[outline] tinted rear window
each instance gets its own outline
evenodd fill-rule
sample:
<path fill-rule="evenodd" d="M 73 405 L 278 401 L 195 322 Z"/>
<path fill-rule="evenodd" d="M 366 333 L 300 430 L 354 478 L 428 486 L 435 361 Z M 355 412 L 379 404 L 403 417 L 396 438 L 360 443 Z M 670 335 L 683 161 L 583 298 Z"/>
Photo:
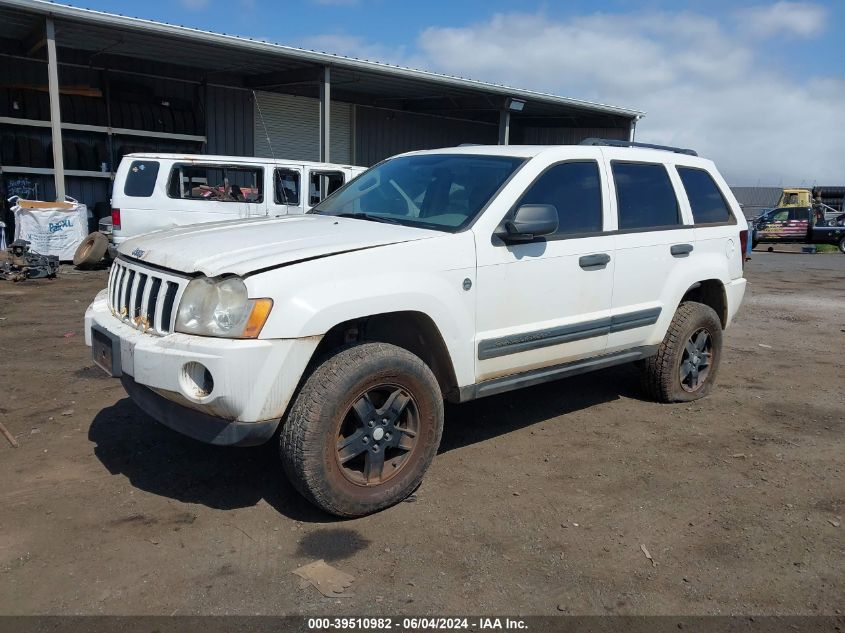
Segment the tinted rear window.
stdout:
<path fill-rule="evenodd" d="M 132 197 L 150 197 L 154 190 L 160 164 L 156 161 L 133 161 L 130 166 L 124 187 L 124 195 Z"/>
<path fill-rule="evenodd" d="M 692 211 L 695 224 L 728 222 L 731 216 L 729 209 L 717 185 L 709 173 L 702 169 L 678 167 L 678 172 L 685 188 Z"/>
<path fill-rule="evenodd" d="M 680 221 L 678 203 L 668 173 L 663 165 L 644 163 L 625 163 L 613 161 L 612 168 L 618 203 L 619 229 L 646 229 L 679 225 Z"/>

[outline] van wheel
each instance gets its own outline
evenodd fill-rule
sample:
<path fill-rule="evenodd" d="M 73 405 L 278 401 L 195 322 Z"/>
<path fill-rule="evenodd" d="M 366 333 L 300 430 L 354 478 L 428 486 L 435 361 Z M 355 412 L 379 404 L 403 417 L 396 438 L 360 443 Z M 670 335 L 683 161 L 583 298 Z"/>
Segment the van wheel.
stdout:
<path fill-rule="evenodd" d="M 89 234 L 80 244 L 74 255 L 73 262 L 76 267 L 83 268 L 93 267 L 102 260 L 108 249 L 108 238 L 102 233 L 97 231 Z"/>
<path fill-rule="evenodd" d="M 434 375 L 421 359 L 402 348 L 382 343 L 364 343 L 342 350 L 319 365 L 308 378 L 293 404 L 280 436 L 282 461 L 288 477 L 301 494 L 323 510 L 341 517 L 363 516 L 391 506 L 404 499 L 418 487 L 439 446 L 443 426 L 444 408 L 440 388 Z"/>
<path fill-rule="evenodd" d="M 715 381 L 721 355 L 722 343 L 722 330 L 721 321 L 713 309 L 706 305 L 690 301 L 681 303 L 676 312 L 657 354 L 647 359 L 643 372 L 643 388 L 650 397 L 660 402 L 688 402 L 705 396 L 710 392 Z"/>

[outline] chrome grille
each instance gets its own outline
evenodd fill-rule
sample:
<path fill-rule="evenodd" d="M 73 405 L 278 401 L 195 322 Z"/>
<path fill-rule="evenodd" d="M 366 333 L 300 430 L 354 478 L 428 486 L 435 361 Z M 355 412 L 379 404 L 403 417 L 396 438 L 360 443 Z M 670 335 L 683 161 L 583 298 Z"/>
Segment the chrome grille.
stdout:
<path fill-rule="evenodd" d="M 112 264 L 108 284 L 109 306 L 114 316 L 142 331 L 163 336 L 173 331 L 179 299 L 188 279 L 118 259 Z"/>

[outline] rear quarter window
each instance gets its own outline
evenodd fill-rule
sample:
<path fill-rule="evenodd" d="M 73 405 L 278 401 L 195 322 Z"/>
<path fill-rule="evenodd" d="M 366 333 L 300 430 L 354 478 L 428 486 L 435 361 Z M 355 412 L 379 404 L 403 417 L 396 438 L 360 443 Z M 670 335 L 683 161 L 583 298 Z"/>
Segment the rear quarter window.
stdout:
<path fill-rule="evenodd" d="M 679 166 L 677 169 L 687 195 L 692 211 L 695 224 L 706 224 L 730 222 L 732 218 L 728 205 L 718 186 L 710 174 L 702 169 Z"/>
<path fill-rule="evenodd" d="M 132 161 L 126 179 L 124 186 L 124 195 L 131 197 L 150 197 L 153 193 L 157 179 L 160 164 L 156 161 Z"/>

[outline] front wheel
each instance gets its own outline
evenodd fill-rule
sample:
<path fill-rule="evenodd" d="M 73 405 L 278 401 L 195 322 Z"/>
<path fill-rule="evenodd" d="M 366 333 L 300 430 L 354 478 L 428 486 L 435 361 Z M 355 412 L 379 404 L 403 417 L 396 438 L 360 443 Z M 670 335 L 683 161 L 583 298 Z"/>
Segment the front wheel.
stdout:
<path fill-rule="evenodd" d="M 845 254 L 845 236 L 844 236 L 839 240 L 838 247 L 841 253 Z"/>
<path fill-rule="evenodd" d="M 643 372 L 643 385 L 646 392 L 654 399 L 660 402 L 688 402 L 705 396 L 711 391 L 719 365 L 722 346 L 722 328 L 720 319 L 713 309 L 704 304 L 688 301 L 679 306 L 656 355 L 647 359 Z"/>
<path fill-rule="evenodd" d="M 280 436 L 282 463 L 293 485 L 301 494 L 323 510 L 341 517 L 358 517 L 378 511 L 401 501 L 416 489 L 437 451 L 443 428 L 443 400 L 436 378 L 422 360 L 404 349 L 384 343 L 364 343 L 342 350 L 319 365 L 308 378 L 293 404 Z"/>

